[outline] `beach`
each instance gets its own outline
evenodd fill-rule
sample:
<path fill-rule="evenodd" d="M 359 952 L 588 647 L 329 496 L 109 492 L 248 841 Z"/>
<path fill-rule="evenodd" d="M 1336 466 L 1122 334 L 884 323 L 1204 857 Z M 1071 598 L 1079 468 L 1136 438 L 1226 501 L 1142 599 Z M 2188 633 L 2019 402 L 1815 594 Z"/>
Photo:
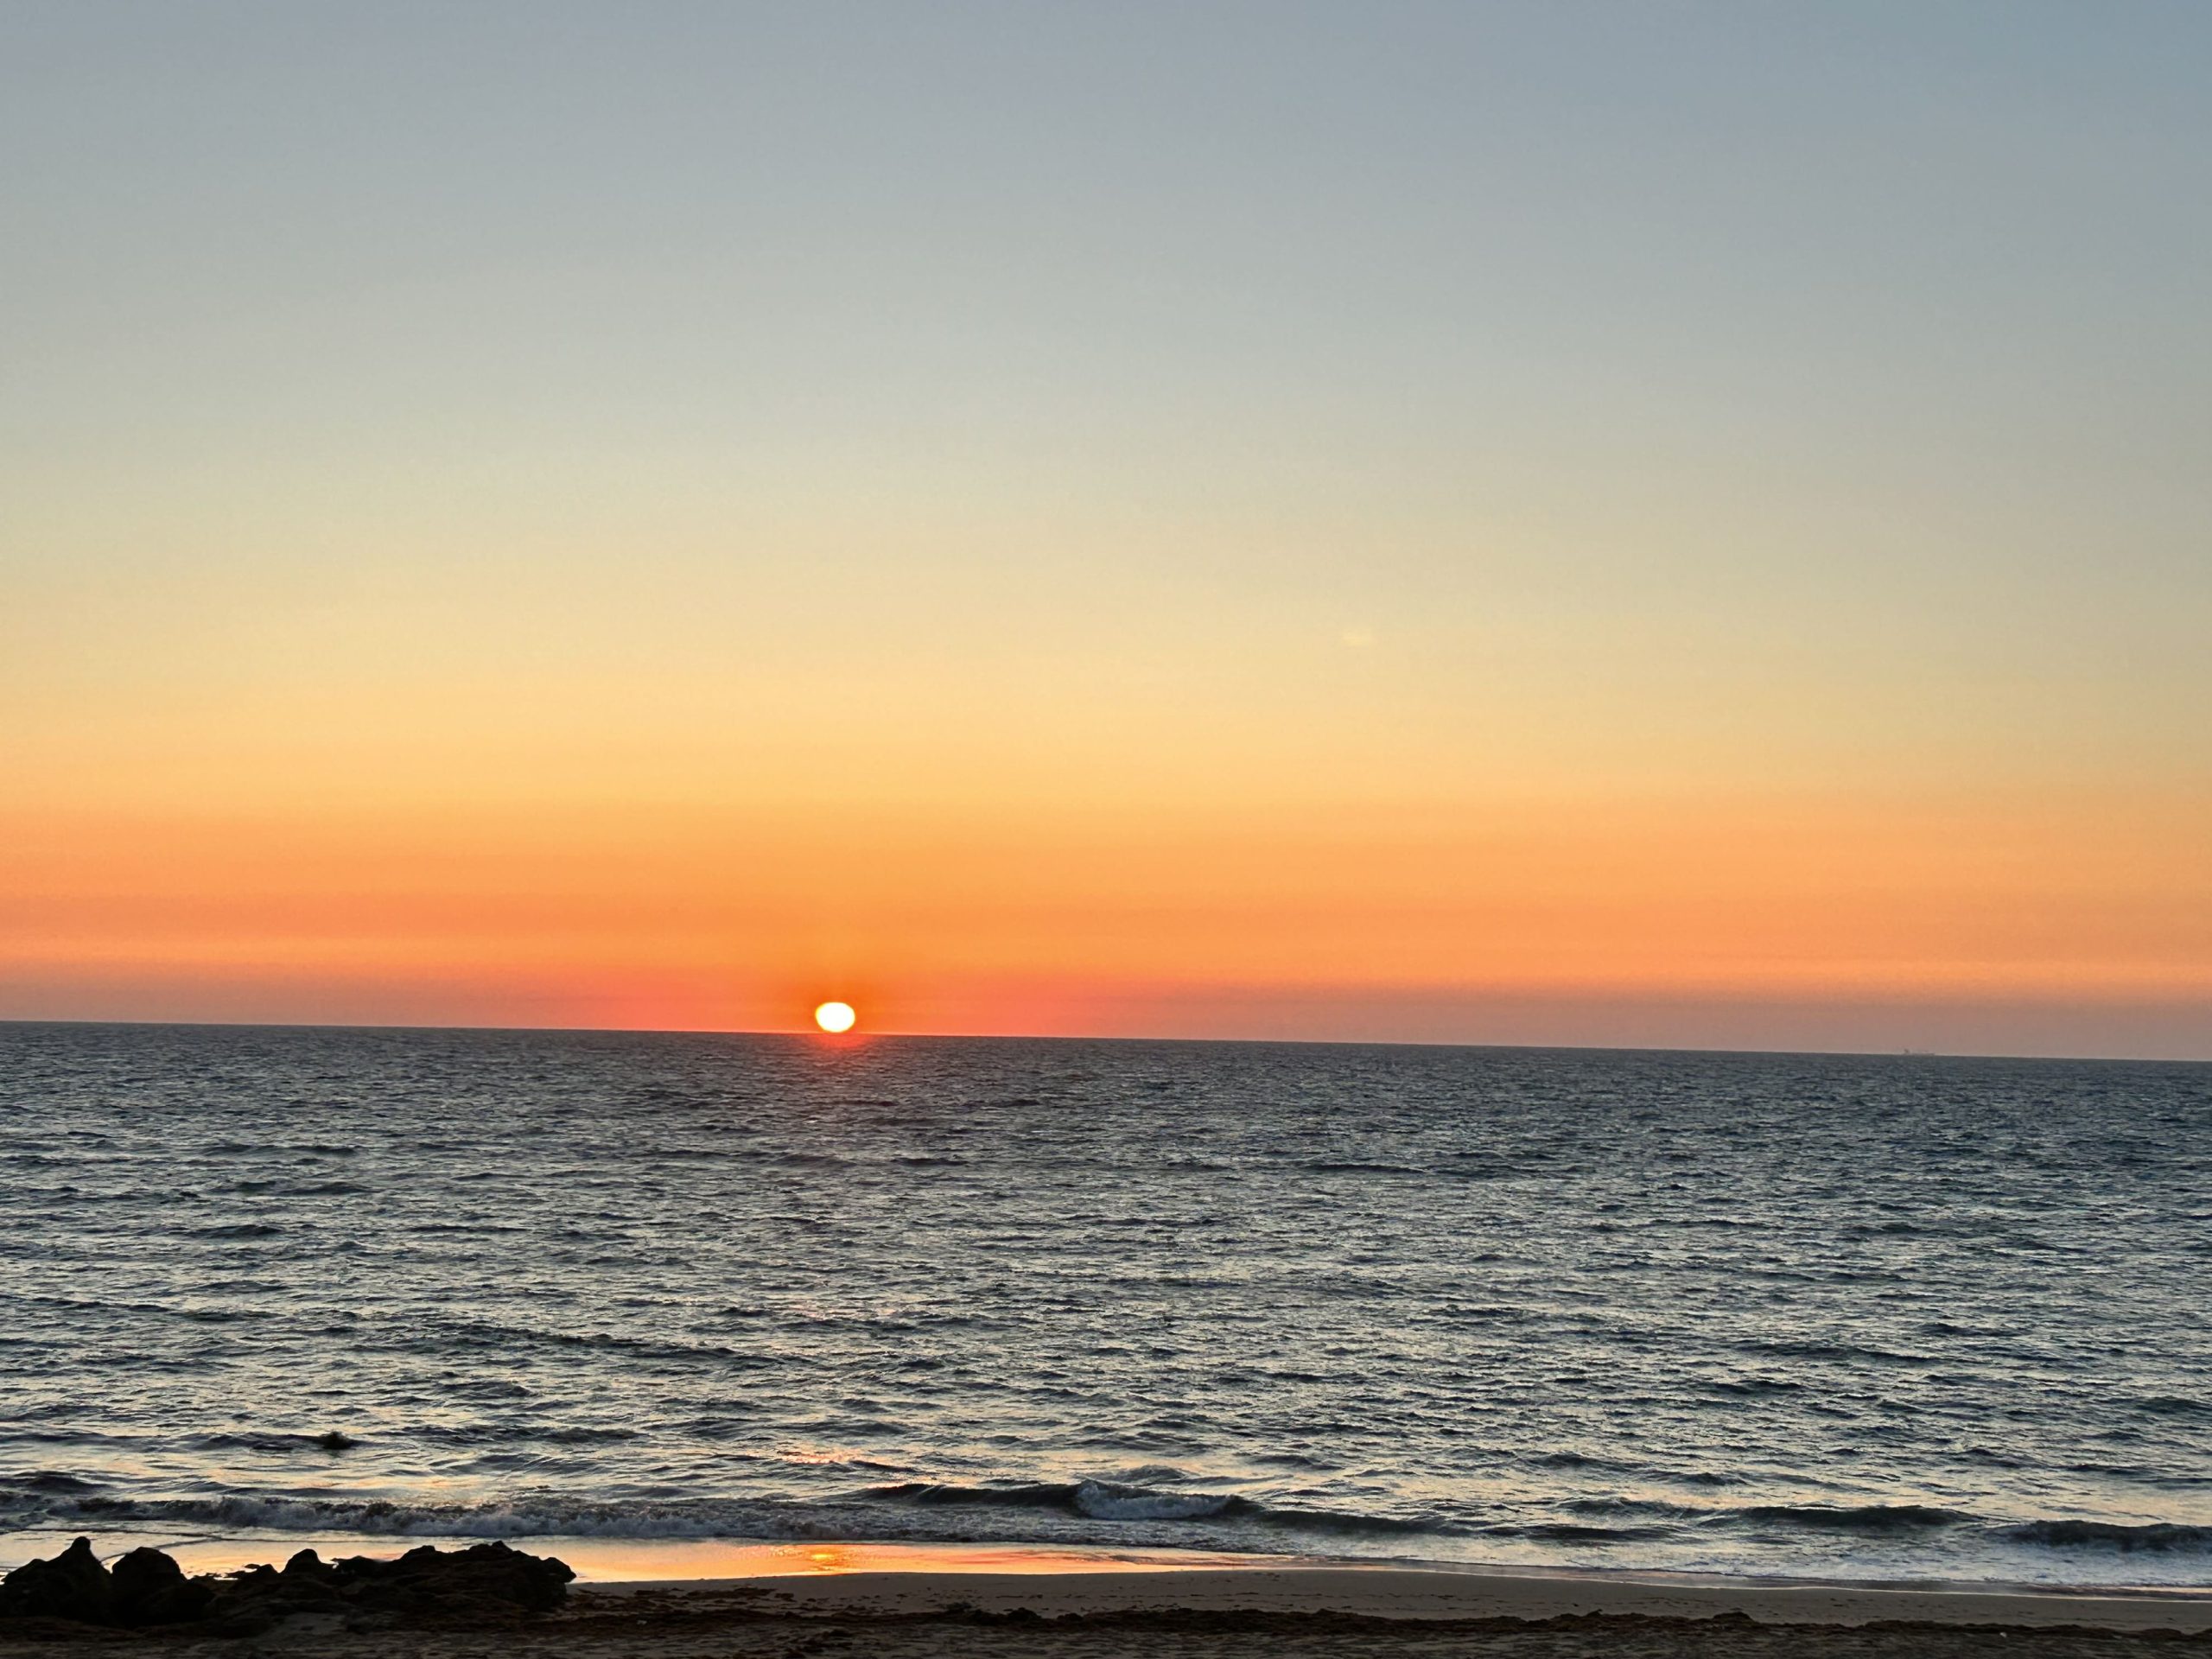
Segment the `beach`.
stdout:
<path fill-rule="evenodd" d="M 1109 1658 L 1163 1654 L 1314 1656 L 1318 1659 L 1460 1655 L 1604 1659 L 1691 1652 L 1725 1656 L 2082 1655 L 2212 1649 L 2212 1595 L 2183 1592 L 2064 1592 L 1993 1585 L 1890 1586 L 1599 1573 L 1546 1573 L 1322 1561 L 1179 1565 L 1161 1553 L 1128 1562 L 1052 1552 L 840 1547 L 819 1551 L 730 1545 L 767 1571 L 723 1578 L 591 1578 L 574 1586 L 562 1611 L 480 1628 L 341 1630 L 334 1619 L 302 1617 L 251 1637 L 50 1630 L 0 1633 L 0 1653 L 255 1654 L 474 1659 L 523 1655 L 653 1655 L 672 1659 L 779 1659 L 799 1655 Z M 598 1570 L 621 1573 L 620 1550 L 601 1554 Z"/>
<path fill-rule="evenodd" d="M 1333 1562 L 1300 1562 L 1123 1570 L 983 1571 L 946 1566 L 747 1579 L 586 1585 L 575 1594 L 582 1605 L 613 1616 L 650 1609 L 740 1605 L 798 1618 L 928 1618 L 957 1608 L 988 1618 L 1147 1619 L 1342 1618 L 1430 1626 L 1622 1618 L 1684 1624 L 1745 1620 L 1764 1626 L 1859 1627 L 1901 1624 L 2048 1630 L 2073 1628 L 2212 1635 L 2212 1594 L 2183 1592 L 2068 1592 L 1999 1586 L 1902 1586 L 1586 1573 L 1534 1573 Z"/>

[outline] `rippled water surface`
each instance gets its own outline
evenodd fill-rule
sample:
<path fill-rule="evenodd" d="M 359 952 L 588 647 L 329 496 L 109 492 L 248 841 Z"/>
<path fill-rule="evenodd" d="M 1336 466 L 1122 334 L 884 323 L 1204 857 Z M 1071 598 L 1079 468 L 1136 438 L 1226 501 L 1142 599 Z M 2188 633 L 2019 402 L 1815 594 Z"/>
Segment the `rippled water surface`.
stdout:
<path fill-rule="evenodd" d="M 1044 1540 L 1859 1575 L 2212 1584 L 2212 1067 L 2107 1064 L 1287 1046 L 0 1026 L 0 1527 L 281 1531 Z"/>

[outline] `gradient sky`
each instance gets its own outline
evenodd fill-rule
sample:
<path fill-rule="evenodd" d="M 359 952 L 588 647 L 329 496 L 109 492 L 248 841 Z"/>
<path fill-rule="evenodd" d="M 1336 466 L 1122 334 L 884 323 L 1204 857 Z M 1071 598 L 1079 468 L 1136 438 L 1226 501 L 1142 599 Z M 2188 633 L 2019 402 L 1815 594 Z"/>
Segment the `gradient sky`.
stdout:
<path fill-rule="evenodd" d="M 877 1028 L 2212 1056 L 2212 17 L 2197 3 L 1481 4 L 246 4 L 0 3 L 0 1016 L 794 1027 L 817 997 L 846 994 Z"/>

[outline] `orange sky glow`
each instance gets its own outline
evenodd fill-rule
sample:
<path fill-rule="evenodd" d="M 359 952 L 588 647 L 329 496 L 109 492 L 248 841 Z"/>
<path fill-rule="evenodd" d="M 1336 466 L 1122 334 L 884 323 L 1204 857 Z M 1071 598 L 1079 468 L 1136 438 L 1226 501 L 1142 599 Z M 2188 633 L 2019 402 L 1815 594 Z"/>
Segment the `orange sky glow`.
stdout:
<path fill-rule="evenodd" d="M 33 8 L 0 63 L 11 155 L 0 469 L 0 1017 L 806 1029 L 820 1001 L 854 1001 L 864 1030 L 2212 1056 L 2212 601 L 2207 120 L 2193 22 L 1899 7 L 1863 24 L 1818 13 L 1617 9 L 1599 29 L 1551 6 L 1258 12 L 1063 7 L 963 22 L 913 10 L 677 8 L 645 26 L 613 10 L 323 10 L 279 29 L 242 11 Z"/>
<path fill-rule="evenodd" d="M 1555 1039 L 1692 1040 L 1717 1005 L 1767 1008 L 1718 1032 L 1815 1040 L 1837 1022 L 1819 1009 L 1855 1006 L 1859 1038 L 1921 1047 L 1964 1009 L 2009 1007 L 2017 1045 L 2056 1010 L 2085 1007 L 2151 1032 L 2187 1025 L 2211 992 L 2212 889 L 2202 876 L 2212 804 L 1966 800 L 1895 803 L 1705 798 L 1679 803 L 1580 801 L 1263 815 L 1267 822 L 938 815 L 582 810 L 380 820 L 17 816 L 0 921 L 0 991 L 20 1014 L 84 1016 L 111 1007 L 161 1016 L 798 1031 L 827 996 L 855 1001 L 872 1031 Z"/>

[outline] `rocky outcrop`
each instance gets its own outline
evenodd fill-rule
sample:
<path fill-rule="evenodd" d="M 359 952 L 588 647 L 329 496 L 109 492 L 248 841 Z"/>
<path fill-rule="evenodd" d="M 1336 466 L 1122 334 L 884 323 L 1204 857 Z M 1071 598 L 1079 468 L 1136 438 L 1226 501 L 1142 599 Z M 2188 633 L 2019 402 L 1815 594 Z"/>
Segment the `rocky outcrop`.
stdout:
<path fill-rule="evenodd" d="M 107 1567 L 94 1555 L 90 1540 L 79 1538 L 55 1558 L 27 1563 L 0 1581 L 0 1620 L 60 1621 L 109 1628 L 188 1627 L 216 1634 L 250 1634 L 295 1616 L 321 1615 L 353 1630 L 399 1625 L 464 1628 L 511 1624 L 562 1606 L 573 1572 L 557 1559 L 534 1556 L 496 1542 L 446 1553 L 425 1545 L 390 1561 L 359 1556 L 325 1563 L 313 1549 L 301 1549 L 281 1569 L 259 1565 L 227 1576 L 188 1577 L 173 1560 L 156 1548 L 136 1548 Z"/>
<path fill-rule="evenodd" d="M 62 1553 L 48 1560 L 34 1560 L 14 1570 L 0 1584 L 0 1618 L 65 1619 L 95 1624 L 117 1624 L 115 1587 L 111 1575 L 93 1554 L 89 1538 L 79 1537 Z"/>
<path fill-rule="evenodd" d="M 210 1579 L 189 1579 L 175 1561 L 159 1549 L 141 1547 L 120 1557 L 108 1571 L 113 1590 L 114 1622 L 130 1628 L 188 1623 L 204 1615 L 217 1592 Z"/>

